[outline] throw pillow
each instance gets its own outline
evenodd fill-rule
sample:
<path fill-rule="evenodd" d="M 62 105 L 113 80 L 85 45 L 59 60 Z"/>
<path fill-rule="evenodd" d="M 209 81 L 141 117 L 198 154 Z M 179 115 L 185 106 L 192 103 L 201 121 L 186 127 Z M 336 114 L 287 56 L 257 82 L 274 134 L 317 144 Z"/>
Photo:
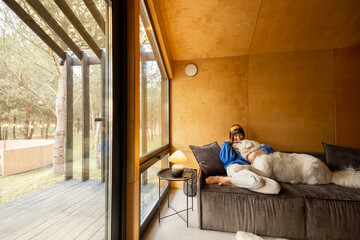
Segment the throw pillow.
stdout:
<path fill-rule="evenodd" d="M 220 147 L 216 141 L 214 142 L 204 146 L 199 146 L 189 145 L 189 146 L 193 153 L 199 165 L 201 170 L 208 176 L 219 175 L 226 174 L 223 163 L 220 159 L 219 155 L 220 151 Z"/>
<path fill-rule="evenodd" d="M 349 148 L 335 145 L 327 144 L 323 142 L 324 150 L 325 152 L 326 162 L 330 170 L 334 171 L 343 170 L 346 168 L 351 166 L 353 168 L 359 170 L 360 168 L 360 149 Z"/>

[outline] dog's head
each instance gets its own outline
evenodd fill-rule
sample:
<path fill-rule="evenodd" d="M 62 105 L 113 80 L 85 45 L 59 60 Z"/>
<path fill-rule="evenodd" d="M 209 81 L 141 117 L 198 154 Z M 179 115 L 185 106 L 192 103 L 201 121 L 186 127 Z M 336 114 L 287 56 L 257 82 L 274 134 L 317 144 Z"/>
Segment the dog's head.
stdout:
<path fill-rule="evenodd" d="M 248 154 L 249 154 L 254 151 L 260 149 L 265 144 L 261 144 L 253 140 L 242 140 L 241 142 L 237 143 L 235 143 L 232 145 L 235 150 L 239 151 L 239 152 L 244 159 L 247 159 Z"/>

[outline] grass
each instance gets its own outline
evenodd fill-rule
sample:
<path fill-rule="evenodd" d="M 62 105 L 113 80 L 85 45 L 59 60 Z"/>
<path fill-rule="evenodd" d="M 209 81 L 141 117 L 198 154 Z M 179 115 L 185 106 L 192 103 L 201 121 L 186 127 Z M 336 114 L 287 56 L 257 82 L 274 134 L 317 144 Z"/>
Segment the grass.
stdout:
<path fill-rule="evenodd" d="M 52 167 L 43 168 L 26 172 L 24 173 L 16 174 L 8 176 L 0 176 L 0 204 L 12 201 L 22 196 L 26 195 L 43 188 L 51 185 L 64 179 L 64 175 L 58 175 L 56 176 L 52 175 Z"/>
<path fill-rule="evenodd" d="M 150 152 L 160 147 L 161 145 L 161 136 L 154 136 L 152 140 L 150 139 L 148 139 L 147 148 L 147 152 Z M 142 152 L 141 143 L 140 145 L 140 152 Z"/>

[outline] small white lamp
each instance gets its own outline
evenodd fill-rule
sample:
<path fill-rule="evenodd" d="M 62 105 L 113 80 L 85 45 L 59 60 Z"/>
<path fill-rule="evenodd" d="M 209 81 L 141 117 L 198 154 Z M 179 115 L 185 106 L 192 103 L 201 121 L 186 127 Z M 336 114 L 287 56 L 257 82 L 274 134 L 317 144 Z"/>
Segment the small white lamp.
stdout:
<path fill-rule="evenodd" d="M 175 177 L 179 177 L 183 174 L 184 168 L 185 167 L 181 164 L 189 161 L 182 151 L 178 150 L 172 154 L 169 158 L 169 161 L 173 163 L 175 163 L 172 167 L 172 175 Z"/>

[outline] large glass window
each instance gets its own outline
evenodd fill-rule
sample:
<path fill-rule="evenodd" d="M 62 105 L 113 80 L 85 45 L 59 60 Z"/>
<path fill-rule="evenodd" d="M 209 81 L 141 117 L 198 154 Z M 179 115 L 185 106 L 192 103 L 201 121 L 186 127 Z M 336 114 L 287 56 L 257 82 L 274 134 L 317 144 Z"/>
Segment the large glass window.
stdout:
<path fill-rule="evenodd" d="M 145 9 L 142 8 L 140 18 L 140 152 L 141 156 L 145 155 L 150 152 L 155 150 L 169 143 L 168 128 L 168 78 L 156 43 L 156 39 Z"/>
<path fill-rule="evenodd" d="M 169 81 L 167 75 L 157 43 L 153 28 L 144 1 L 140 0 L 139 39 L 140 39 L 140 121 L 140 163 L 141 181 L 140 185 L 141 193 L 140 199 L 141 203 L 140 215 L 141 223 L 140 231 L 142 233 L 156 212 L 156 206 L 164 195 L 165 189 L 169 187 L 167 182 L 162 181 L 160 187 L 160 199 L 159 196 L 159 180 L 157 174 L 161 169 L 169 167 L 168 157 L 170 152 L 169 145 Z"/>

